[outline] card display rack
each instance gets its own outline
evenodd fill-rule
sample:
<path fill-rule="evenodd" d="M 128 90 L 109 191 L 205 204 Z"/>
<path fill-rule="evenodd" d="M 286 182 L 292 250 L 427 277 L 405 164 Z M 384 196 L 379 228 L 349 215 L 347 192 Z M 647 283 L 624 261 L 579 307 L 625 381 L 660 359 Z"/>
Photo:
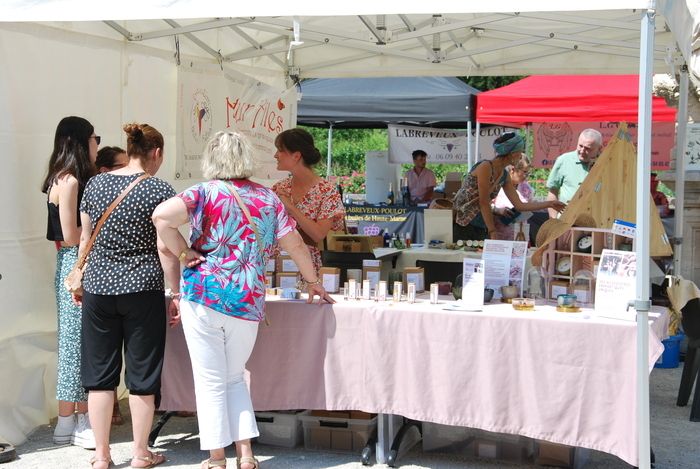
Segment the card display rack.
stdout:
<path fill-rule="evenodd" d="M 554 242 L 550 243 L 543 256 L 543 268 L 549 278 L 550 287 L 547 295 L 554 300 L 557 296 L 552 294 L 552 288 L 565 286 L 571 293 L 574 276 L 581 270 L 591 272 L 594 279 L 597 274 L 598 265 L 603 249 L 628 250 L 634 250 L 633 239 L 613 233 L 610 229 L 606 229 L 586 227 L 572 227 Z M 595 286 L 590 285 L 592 292 Z"/>

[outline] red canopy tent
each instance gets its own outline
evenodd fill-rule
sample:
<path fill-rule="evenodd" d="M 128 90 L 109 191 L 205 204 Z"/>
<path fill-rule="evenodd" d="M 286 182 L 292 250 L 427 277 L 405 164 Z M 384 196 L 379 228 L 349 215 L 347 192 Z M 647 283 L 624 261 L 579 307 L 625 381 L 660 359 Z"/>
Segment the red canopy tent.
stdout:
<path fill-rule="evenodd" d="M 639 76 L 635 75 L 533 75 L 506 86 L 481 93 L 477 96 L 477 121 L 484 123 L 494 123 L 518 125 L 535 122 L 567 122 L 571 121 L 600 122 L 637 122 Z M 652 122 L 676 122 L 676 109 L 667 106 L 663 98 L 652 97 Z"/>
<path fill-rule="evenodd" d="M 639 75 L 534 75 L 497 89 L 480 93 L 477 97 L 476 120 L 480 123 L 492 123 L 513 126 L 521 126 L 533 123 L 532 129 L 535 139 L 535 146 L 533 150 L 533 165 L 539 167 L 550 167 L 558 155 L 575 148 L 579 132 L 588 127 L 600 129 L 605 145 L 614 133 L 619 122 L 630 122 L 630 131 L 635 139 L 638 108 Z M 676 119 L 676 109 L 668 106 L 662 98 L 652 96 L 652 170 L 669 170 L 671 148 L 674 144 L 674 123 Z"/>

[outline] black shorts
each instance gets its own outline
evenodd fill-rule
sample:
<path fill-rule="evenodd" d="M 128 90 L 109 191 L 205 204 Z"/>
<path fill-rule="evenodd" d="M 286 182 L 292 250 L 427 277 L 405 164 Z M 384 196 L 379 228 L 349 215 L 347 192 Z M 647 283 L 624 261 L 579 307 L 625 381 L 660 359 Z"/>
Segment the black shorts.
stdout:
<path fill-rule="evenodd" d="M 166 335 L 166 309 L 164 291 L 147 291 L 120 295 L 96 295 L 85 292 L 82 301 L 82 342 L 81 346 L 82 358 L 81 370 L 83 387 L 87 390 L 112 390 L 119 386 L 122 362 L 122 344 L 126 364 L 125 383 L 131 394 L 159 396 Z"/>

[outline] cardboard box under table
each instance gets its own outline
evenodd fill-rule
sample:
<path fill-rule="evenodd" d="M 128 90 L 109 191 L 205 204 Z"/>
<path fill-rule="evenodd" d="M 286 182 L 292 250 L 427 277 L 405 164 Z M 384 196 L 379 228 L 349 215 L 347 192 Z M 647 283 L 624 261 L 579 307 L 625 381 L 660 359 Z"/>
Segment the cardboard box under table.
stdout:
<path fill-rule="evenodd" d="M 310 411 L 299 416 L 303 426 L 304 434 L 304 444 L 306 449 L 317 450 L 347 451 L 360 452 L 366 445 L 377 424 L 377 416 L 358 411 L 337 412 L 325 411 Z"/>
<path fill-rule="evenodd" d="M 319 275 L 323 286 L 328 293 L 335 293 L 339 292 L 340 280 L 340 269 L 335 267 L 322 267 L 319 271 Z"/>

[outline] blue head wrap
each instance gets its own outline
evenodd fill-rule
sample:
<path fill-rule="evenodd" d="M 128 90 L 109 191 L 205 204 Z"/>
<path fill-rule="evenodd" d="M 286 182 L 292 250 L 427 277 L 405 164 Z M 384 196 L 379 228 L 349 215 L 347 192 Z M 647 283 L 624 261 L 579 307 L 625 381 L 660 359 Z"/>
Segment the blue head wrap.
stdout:
<path fill-rule="evenodd" d="M 493 146 L 497 156 L 506 155 L 515 152 L 525 150 L 525 140 L 517 133 L 513 132 L 509 132 L 504 134 L 495 141 Z"/>

